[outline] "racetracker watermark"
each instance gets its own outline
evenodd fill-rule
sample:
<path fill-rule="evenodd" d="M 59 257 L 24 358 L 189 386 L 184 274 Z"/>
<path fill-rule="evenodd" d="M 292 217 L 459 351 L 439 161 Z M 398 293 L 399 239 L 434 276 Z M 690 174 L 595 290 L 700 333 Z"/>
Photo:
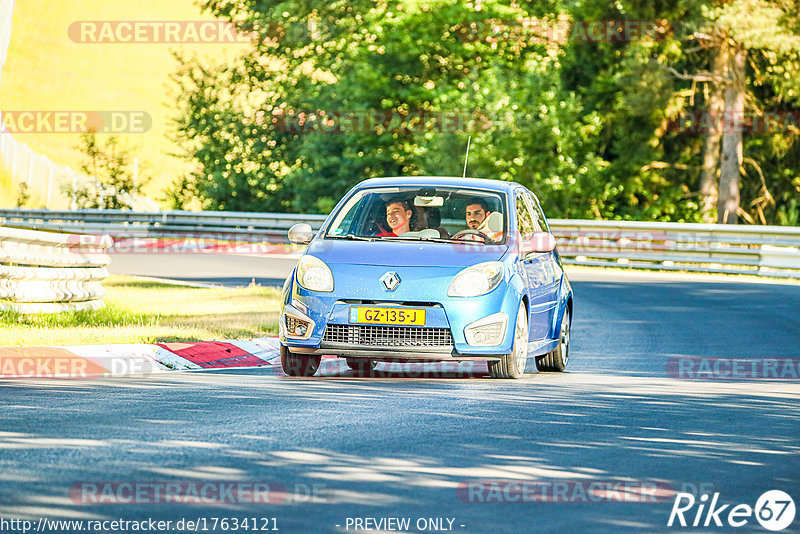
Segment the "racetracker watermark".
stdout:
<path fill-rule="evenodd" d="M 40 111 L 30 110 L 10 110 L 0 112 L 0 133 L 22 134 L 31 133 L 48 133 L 59 134 L 82 133 L 144 133 L 150 130 L 153 122 L 150 114 L 145 111 L 119 110 L 93 111 L 57 110 Z"/>
<path fill-rule="evenodd" d="M 67 355 L 63 356 L 46 354 L 37 354 L 34 349 L 2 349 L 4 353 L 0 353 L 0 377 L 48 378 L 61 377 L 67 377 L 86 378 L 92 376 L 99 376 L 108 371 L 83 358 Z M 19 350 L 19 353 L 8 353 Z"/>
<path fill-rule="evenodd" d="M 615 230 L 605 231 L 566 230 L 559 233 L 557 240 L 560 253 L 569 253 L 606 252 L 627 250 L 640 252 L 669 250 L 674 247 L 689 249 L 699 244 L 685 241 L 684 238 L 675 235 L 669 236 L 663 232 L 641 231 L 619 231 Z M 687 235 L 686 239 L 695 239 L 691 235 Z"/>
<path fill-rule="evenodd" d="M 114 232 L 104 235 L 74 234 L 67 237 L 66 250 L 73 254 L 101 254 L 106 253 L 147 254 L 171 254 L 180 253 L 184 254 L 203 253 L 229 253 L 255 255 L 293 252 L 292 246 L 282 242 L 283 235 L 246 233 L 204 233 L 176 234 L 169 237 L 152 237 L 149 233 L 140 231 Z"/>
<path fill-rule="evenodd" d="M 73 42 L 85 44 L 136 44 L 149 43 L 164 44 L 249 43 L 259 40 L 280 41 L 291 40 L 303 44 L 322 40 L 337 33 L 337 28 L 327 28 L 318 20 L 284 20 L 237 23 L 219 21 L 152 20 L 79 20 L 71 23 L 66 32 Z M 444 35 L 466 42 L 490 42 L 506 41 L 514 43 L 565 44 L 571 42 L 628 42 L 662 40 L 672 31 L 667 20 L 579 20 L 521 17 L 514 19 L 491 19 L 457 22 L 441 28 Z"/>
<path fill-rule="evenodd" d="M 730 133 L 737 132 L 753 134 L 771 134 L 782 133 L 796 135 L 800 134 L 800 110 L 782 111 L 765 111 L 761 113 L 717 112 L 704 111 L 685 111 L 679 116 L 668 124 L 668 131 L 680 133 Z"/>
<path fill-rule="evenodd" d="M 296 483 L 289 486 L 275 481 L 204 481 L 132 481 L 128 482 L 94 481 L 77 482 L 70 487 L 69 496 L 72 503 L 84 505 L 124 504 L 143 505 L 177 504 L 230 505 L 302 503 L 322 503 L 329 502 L 331 493 L 325 484 L 312 484 Z"/>
<path fill-rule="evenodd" d="M 352 370 L 343 357 L 324 356 L 322 360 L 322 368 L 326 376 L 350 376 L 370 379 L 374 378 L 393 379 L 447 379 L 484 378 L 488 376 L 488 369 L 486 361 L 450 361 L 406 362 L 402 361 L 390 362 L 378 362 L 373 370 Z M 287 376 L 278 368 L 276 372 L 281 376 Z"/>
<path fill-rule="evenodd" d="M 450 31 L 457 39 L 468 42 L 476 42 L 480 41 L 491 42 L 506 41 L 545 44 L 566 44 L 572 42 L 629 42 L 663 40 L 672 30 L 667 20 L 577 20 L 527 17 L 515 19 L 490 19 L 474 21 L 467 21 L 454 25 Z"/>
<path fill-rule="evenodd" d="M 657 481 L 541 481 L 519 480 L 470 480 L 458 484 L 456 491 L 458 499 L 463 502 L 472 503 L 604 503 L 612 502 L 631 503 L 661 503 L 671 501 L 676 491 L 669 484 Z"/>
<path fill-rule="evenodd" d="M 321 133 L 326 134 L 372 134 L 475 133 L 489 131 L 506 132 L 529 131 L 541 125 L 540 111 L 522 110 L 506 111 L 474 110 L 301 110 L 278 107 L 269 111 L 259 110 L 250 120 L 254 126 L 289 134 Z M 688 111 L 668 123 L 668 130 L 678 133 L 719 133 L 735 131 L 754 134 L 772 134 L 777 133 L 800 134 L 800 111 L 779 111 L 760 114 L 748 113 L 713 113 L 705 111 Z"/>
<path fill-rule="evenodd" d="M 144 355 L 134 356 L 116 355 L 105 353 L 101 359 L 90 356 L 85 357 L 71 352 L 70 350 L 56 347 L 28 347 L 24 348 L 0 348 L 0 378 L 50 378 L 77 379 L 96 378 L 106 376 L 140 375 L 145 376 L 161 370 L 153 359 Z"/>
<path fill-rule="evenodd" d="M 272 125 L 277 132 L 296 134 L 317 133 L 338 134 L 372 133 L 377 135 L 399 133 L 471 133 L 485 131 L 493 126 L 504 128 L 520 127 L 512 120 L 480 111 L 459 110 L 447 111 L 433 111 L 361 110 L 357 111 L 339 110 L 293 110 L 277 109 L 270 115 L 260 112 L 253 121 L 257 125 Z"/>
<path fill-rule="evenodd" d="M 252 30 L 248 30 L 229 22 L 219 21 L 118 20 L 117 20 L 86 20 L 71 22 L 66 33 L 73 42 L 85 44 L 141 44 L 146 43 L 169 44 L 251 43 L 255 36 Z M 270 31 L 275 32 L 274 26 Z"/>
<path fill-rule="evenodd" d="M 487 363 L 483 361 L 440 361 L 425 363 L 415 362 L 411 363 L 403 362 L 381 362 L 371 373 L 372 377 L 387 378 L 462 378 L 485 377 L 488 373 Z"/>
<path fill-rule="evenodd" d="M 108 233 L 114 242 L 107 252 L 140 254 L 211 253 L 263 254 L 290 253 L 297 250 L 284 242 L 283 232 L 265 230 L 238 233 L 232 232 L 228 233 L 218 232 L 175 234 L 168 237 L 152 237 L 149 233 L 141 231 L 125 231 Z M 561 230 L 556 237 L 559 253 L 573 255 L 614 252 L 660 253 L 666 251 L 687 251 L 707 248 L 712 245 L 693 234 L 670 233 L 647 231 L 603 231 Z M 108 239 L 100 235 L 78 234 L 69 236 L 66 247 L 72 254 L 105 253 Z M 470 253 L 484 249 L 487 245 L 477 240 L 464 240 L 452 241 L 451 245 L 459 252 Z M 538 248 L 549 239 L 539 232 L 528 241 Z M 322 246 L 330 244 L 326 240 Z"/>
<path fill-rule="evenodd" d="M 667 360 L 666 371 L 669 377 L 679 379 L 694 379 L 711 380 L 715 379 L 734 380 L 800 380 L 800 358 L 758 358 L 746 359 L 724 358 L 680 357 L 674 357 Z"/>

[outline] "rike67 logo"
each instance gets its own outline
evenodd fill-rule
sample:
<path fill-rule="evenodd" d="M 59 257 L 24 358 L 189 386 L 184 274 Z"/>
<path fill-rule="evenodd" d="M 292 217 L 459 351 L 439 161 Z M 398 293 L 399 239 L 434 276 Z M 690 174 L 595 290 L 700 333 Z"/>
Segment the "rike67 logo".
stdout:
<path fill-rule="evenodd" d="M 771 490 L 762 494 L 757 500 L 754 507 L 743 503 L 733 505 L 719 503 L 719 492 L 715 492 L 709 501 L 709 494 L 703 494 L 698 500 L 690 493 L 677 493 L 667 525 L 700 527 L 718 526 L 741 527 L 749 523 L 753 516 L 763 528 L 772 531 L 779 531 L 785 529 L 793 522 L 796 512 L 795 504 L 792 498 L 785 492 L 778 490 Z"/>

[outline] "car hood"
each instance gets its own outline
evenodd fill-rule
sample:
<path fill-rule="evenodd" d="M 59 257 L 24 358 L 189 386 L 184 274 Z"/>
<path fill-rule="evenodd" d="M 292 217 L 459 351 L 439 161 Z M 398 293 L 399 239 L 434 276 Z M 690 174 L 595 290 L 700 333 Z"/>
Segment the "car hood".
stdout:
<path fill-rule="evenodd" d="M 317 239 L 310 244 L 306 252 L 330 264 L 350 264 L 359 265 L 424 267 L 429 266 L 461 266 L 465 267 L 486 261 L 496 261 L 501 259 L 508 249 L 508 245 L 486 245 L 472 242 L 458 243 L 437 243 L 413 241 L 354 241 L 335 239 Z"/>

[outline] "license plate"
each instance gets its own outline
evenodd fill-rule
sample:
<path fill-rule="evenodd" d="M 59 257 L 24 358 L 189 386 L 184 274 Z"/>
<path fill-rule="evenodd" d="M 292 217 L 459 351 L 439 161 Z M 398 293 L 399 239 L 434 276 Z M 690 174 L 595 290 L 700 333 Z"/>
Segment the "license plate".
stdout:
<path fill-rule="evenodd" d="M 425 309 L 396 308 L 370 307 L 353 306 L 350 309 L 350 323 L 356 323 L 379 324 L 402 325 L 425 325 Z"/>

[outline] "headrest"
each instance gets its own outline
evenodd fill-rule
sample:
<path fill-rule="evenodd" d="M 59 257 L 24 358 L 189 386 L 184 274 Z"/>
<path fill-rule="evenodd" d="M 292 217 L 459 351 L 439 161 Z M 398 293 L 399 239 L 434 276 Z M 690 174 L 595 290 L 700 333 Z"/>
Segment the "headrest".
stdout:
<path fill-rule="evenodd" d="M 503 217 L 502 213 L 498 212 L 491 212 L 487 218 L 485 223 L 488 230 L 493 233 L 503 232 Z"/>

